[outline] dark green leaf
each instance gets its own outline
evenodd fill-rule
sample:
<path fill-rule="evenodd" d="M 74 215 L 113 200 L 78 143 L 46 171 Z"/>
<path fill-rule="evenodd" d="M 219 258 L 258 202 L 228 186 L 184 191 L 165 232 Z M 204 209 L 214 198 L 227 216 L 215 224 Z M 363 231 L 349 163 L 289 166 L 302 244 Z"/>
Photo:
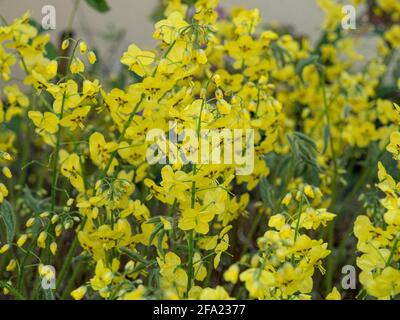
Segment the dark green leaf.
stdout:
<path fill-rule="evenodd" d="M 110 9 L 106 1 L 107 0 L 86 0 L 87 4 L 89 5 L 96 10 L 103 13 L 109 11 Z"/>
<path fill-rule="evenodd" d="M 159 231 L 161 231 L 163 228 L 163 224 L 161 223 L 157 223 L 159 224 L 156 224 L 154 229 L 150 235 L 149 240 L 148 246 L 149 245 L 150 247 L 152 243 L 155 238 L 155 237 Z"/>
<path fill-rule="evenodd" d="M 146 221 L 146 224 L 153 224 L 160 223 L 161 219 L 160 221 L 160 216 L 155 216 Z"/>
<path fill-rule="evenodd" d="M 6 235 L 7 241 L 8 243 L 12 243 L 15 233 L 15 218 L 13 210 L 10 204 L 7 200 L 3 200 L 0 210 L 1 216 L 4 222 L 6 229 Z"/>
<path fill-rule="evenodd" d="M 119 249 L 122 252 L 133 260 L 138 261 L 139 261 L 145 264 L 149 264 L 149 261 L 148 261 L 143 257 L 137 253 L 134 252 L 124 247 L 123 247 Z"/>
<path fill-rule="evenodd" d="M 316 150 L 316 145 L 313 139 L 306 135 L 306 134 L 299 132 L 295 132 L 294 135 L 301 140 L 306 143 L 312 148 Z"/>
<path fill-rule="evenodd" d="M 55 300 L 55 297 L 52 289 L 43 289 L 44 296 L 45 300 Z"/>
<path fill-rule="evenodd" d="M 304 68 L 308 66 L 308 65 L 315 64 L 318 62 L 319 56 L 317 55 L 310 55 L 310 56 L 302 60 L 298 61 L 298 62 L 295 69 L 296 73 L 299 77 L 302 82 L 304 83 L 303 72 Z"/>
<path fill-rule="evenodd" d="M 325 125 L 323 133 L 324 143 L 323 149 L 322 153 L 325 154 L 326 151 L 329 144 L 331 132 L 330 134 L 330 128 L 328 124 L 326 125 Z"/>
<path fill-rule="evenodd" d="M 267 177 L 261 177 L 260 184 L 260 194 L 265 207 L 271 208 L 274 209 L 274 205 L 272 199 L 272 189 L 267 179 Z"/>
<path fill-rule="evenodd" d="M 46 44 L 45 48 L 46 54 L 45 56 L 49 59 L 53 60 L 57 57 L 58 53 L 57 54 L 57 49 L 54 45 L 54 44 L 50 42 Z"/>
<path fill-rule="evenodd" d="M 38 200 L 34 198 L 30 189 L 26 186 L 24 189 L 24 196 L 25 202 L 30 209 L 35 213 L 39 213 L 40 209 L 40 204 Z"/>
<path fill-rule="evenodd" d="M 157 244 L 157 248 L 159 252 L 163 255 L 164 255 L 164 249 L 162 248 L 163 240 L 166 232 L 167 231 L 163 230 L 159 233 Z"/>

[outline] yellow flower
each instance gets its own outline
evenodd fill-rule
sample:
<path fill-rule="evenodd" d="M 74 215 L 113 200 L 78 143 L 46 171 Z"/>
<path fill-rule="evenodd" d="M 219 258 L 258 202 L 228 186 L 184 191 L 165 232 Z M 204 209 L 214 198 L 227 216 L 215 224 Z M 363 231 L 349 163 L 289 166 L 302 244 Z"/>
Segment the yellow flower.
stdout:
<path fill-rule="evenodd" d="M 183 18 L 181 13 L 175 11 L 170 14 L 167 19 L 162 20 L 158 21 L 155 25 L 155 31 L 153 37 L 156 39 L 162 39 L 165 43 L 170 44 L 177 38 L 178 34 L 184 30 L 184 28 L 188 26 L 188 24 Z"/>
<path fill-rule="evenodd" d="M 70 42 L 67 38 L 66 40 L 63 40 L 61 47 L 62 50 L 66 50 L 69 46 Z"/>
<path fill-rule="evenodd" d="M 328 300 L 341 300 L 341 296 L 339 292 L 336 287 L 334 287 L 331 292 L 327 295 L 325 299 Z"/>
<path fill-rule="evenodd" d="M 0 248 L 0 254 L 2 254 L 8 251 L 10 247 L 10 245 L 8 244 L 6 244 L 1 247 Z"/>
<path fill-rule="evenodd" d="M 46 248 L 46 247 L 47 232 L 46 231 L 42 231 L 39 235 L 38 239 L 37 240 L 37 246 L 40 248 Z"/>
<path fill-rule="evenodd" d="M 77 57 L 73 57 L 70 66 L 70 70 L 72 74 L 75 74 L 84 72 L 85 68 L 83 62 Z"/>
<path fill-rule="evenodd" d="M 160 266 L 160 273 L 162 276 L 162 286 L 165 288 L 175 287 L 179 293 L 183 293 L 186 289 L 188 279 L 185 270 L 179 267 L 181 263 L 181 258 L 172 252 L 167 252 L 163 258 L 157 258 L 158 265 Z"/>
<path fill-rule="evenodd" d="M 89 63 L 93 65 L 96 61 L 97 60 L 96 53 L 95 55 L 94 51 L 89 51 L 88 54 L 88 59 Z"/>
<path fill-rule="evenodd" d="M 206 54 L 203 49 L 198 49 L 197 51 L 196 49 L 195 56 L 196 60 L 199 64 L 203 65 L 207 63 L 207 58 Z"/>
<path fill-rule="evenodd" d="M 87 290 L 86 286 L 82 286 L 76 289 L 71 292 L 71 296 L 76 300 L 81 300 L 85 295 L 87 291 Z"/>
<path fill-rule="evenodd" d="M 12 174 L 10 169 L 7 167 L 3 167 L 2 170 L 3 175 L 7 178 L 10 179 L 12 178 Z"/>
<path fill-rule="evenodd" d="M 0 203 L 2 203 L 4 199 L 4 198 L 8 196 L 8 190 L 6 186 L 2 183 L 0 183 Z"/>
<path fill-rule="evenodd" d="M 387 145 L 386 150 L 391 153 L 392 153 L 394 159 L 396 160 L 400 160 L 400 132 L 393 132 L 390 136 L 390 143 Z"/>
<path fill-rule="evenodd" d="M 50 244 L 50 250 L 54 257 L 56 254 L 58 245 L 57 247 L 57 243 L 53 242 Z"/>
<path fill-rule="evenodd" d="M 74 109 L 70 115 L 65 116 L 60 120 L 59 124 L 64 127 L 68 127 L 70 130 L 74 131 L 77 127 L 78 126 L 82 129 L 84 128 L 83 121 L 85 119 L 91 108 L 89 105 L 87 106 L 81 107 Z"/>
<path fill-rule="evenodd" d="M 17 245 L 20 247 L 22 247 L 25 243 L 28 238 L 29 237 L 25 234 L 21 235 L 17 241 Z"/>
<path fill-rule="evenodd" d="M 272 227 L 278 230 L 280 230 L 285 224 L 285 217 L 281 214 L 277 214 L 273 216 L 272 216 L 269 221 L 268 224 L 269 227 Z"/>
<path fill-rule="evenodd" d="M 3 160 L 9 161 L 13 160 L 12 156 L 8 153 L 0 150 L 0 159 Z"/>
<path fill-rule="evenodd" d="M 74 153 L 74 154 L 69 155 L 62 161 L 61 168 L 61 172 L 65 177 L 69 179 L 71 183 L 79 192 L 83 192 L 85 188 L 83 179 L 82 174 L 80 159 L 78 155 Z"/>
<path fill-rule="evenodd" d="M 87 50 L 87 44 L 83 41 L 82 40 L 79 44 L 79 48 L 80 52 L 81 55 L 85 54 Z"/>
<path fill-rule="evenodd" d="M 160 219 L 162 223 L 165 230 L 170 230 L 172 229 L 172 225 L 171 225 L 170 221 L 169 221 L 165 218 L 161 216 L 160 215 Z"/>
<path fill-rule="evenodd" d="M 106 142 L 103 135 L 100 133 L 96 132 L 91 135 L 89 139 L 89 143 L 90 157 L 94 163 L 101 168 L 105 169 L 110 160 L 111 162 L 107 173 L 113 173 L 114 169 L 118 164 L 118 162 L 115 158 L 111 160 L 111 155 L 118 147 L 116 143 L 112 142 Z"/>
<path fill-rule="evenodd" d="M 25 225 L 28 229 L 29 228 L 34 224 L 35 220 L 35 219 L 36 218 L 32 217 L 28 219 Z"/>
<path fill-rule="evenodd" d="M 201 211 L 197 209 L 188 208 L 182 212 L 182 216 L 179 221 L 178 226 L 181 229 L 185 231 L 192 230 L 194 229 L 197 232 L 203 234 L 207 234 L 209 230 L 209 222 L 213 219 L 214 215 L 212 212 L 206 211 Z"/>
<path fill-rule="evenodd" d="M 59 120 L 57 116 L 53 113 L 51 112 L 46 112 L 42 113 L 38 111 L 28 111 L 28 116 L 39 130 L 39 132 L 43 131 L 52 134 L 56 133 L 58 130 L 58 126 Z"/>
<path fill-rule="evenodd" d="M 196 13 L 193 17 L 201 24 L 214 24 L 218 16 L 218 14 L 215 9 L 218 4 L 218 0 L 200 0 L 195 3 Z"/>
<path fill-rule="evenodd" d="M 121 63 L 127 65 L 130 70 L 134 72 L 140 76 L 142 76 L 146 74 L 148 70 L 146 67 L 150 65 L 154 62 L 155 54 L 149 51 L 143 51 L 139 49 L 136 45 L 132 44 L 128 47 L 128 51 L 124 53 L 121 59 Z"/>
<path fill-rule="evenodd" d="M 17 265 L 16 261 L 15 259 L 11 259 L 6 267 L 6 271 L 12 272 L 13 271 L 14 271 Z"/>
<path fill-rule="evenodd" d="M 236 264 L 232 264 L 224 273 L 224 277 L 225 281 L 232 282 L 230 283 L 236 284 L 238 280 L 239 274 L 239 266 Z"/>
<path fill-rule="evenodd" d="M 146 290 L 146 289 L 143 285 L 139 285 L 137 288 L 132 291 L 129 292 L 124 294 L 122 298 L 122 300 L 139 300 L 143 299 L 144 294 Z"/>
<path fill-rule="evenodd" d="M 22 107 L 28 107 L 29 103 L 29 100 L 27 96 L 21 92 L 17 84 L 13 84 L 15 85 L 4 87 L 4 91 L 10 104 L 13 105 L 18 105 Z"/>
<path fill-rule="evenodd" d="M 8 53 L 4 50 L 2 45 L 0 45 L 0 70 L 3 80 L 7 82 L 10 78 L 11 67 L 15 64 L 17 60 L 13 54 Z"/>
<path fill-rule="evenodd" d="M 228 53 L 231 57 L 235 59 L 234 67 L 237 69 L 241 68 L 244 65 L 249 66 L 253 66 L 259 62 L 259 56 L 260 44 L 252 39 L 250 35 L 244 35 L 233 41 L 229 41 L 225 43 L 225 47 Z"/>
<path fill-rule="evenodd" d="M 400 270 L 390 267 L 386 267 L 381 273 L 376 276 L 366 280 L 362 281 L 363 284 L 366 288 L 369 295 L 373 296 L 379 299 L 389 299 L 392 297 L 394 297 L 400 293 Z"/>
<path fill-rule="evenodd" d="M 393 48 L 400 48 L 400 26 L 397 24 L 393 24 L 393 25 L 389 30 L 384 33 L 384 36 L 385 40 L 389 42 Z"/>
<path fill-rule="evenodd" d="M 230 300 L 232 299 L 229 295 L 227 291 L 221 286 L 217 286 L 215 289 L 209 288 L 207 288 L 203 289 L 200 295 L 199 299 L 202 300 Z"/>

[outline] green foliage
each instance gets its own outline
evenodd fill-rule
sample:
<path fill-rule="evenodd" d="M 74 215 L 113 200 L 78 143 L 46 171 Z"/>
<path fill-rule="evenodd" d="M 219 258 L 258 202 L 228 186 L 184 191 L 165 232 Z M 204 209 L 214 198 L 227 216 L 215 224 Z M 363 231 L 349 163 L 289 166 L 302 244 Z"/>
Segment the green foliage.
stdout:
<path fill-rule="evenodd" d="M 110 8 L 107 3 L 106 0 L 86 0 L 86 3 L 93 8 L 98 11 L 102 13 L 106 12 L 110 10 Z"/>
<path fill-rule="evenodd" d="M 15 216 L 12 208 L 10 204 L 7 200 L 3 200 L 3 201 L 0 208 L 0 215 L 5 225 L 6 229 L 6 238 L 8 243 L 12 243 L 15 235 L 15 231 L 16 225 Z"/>

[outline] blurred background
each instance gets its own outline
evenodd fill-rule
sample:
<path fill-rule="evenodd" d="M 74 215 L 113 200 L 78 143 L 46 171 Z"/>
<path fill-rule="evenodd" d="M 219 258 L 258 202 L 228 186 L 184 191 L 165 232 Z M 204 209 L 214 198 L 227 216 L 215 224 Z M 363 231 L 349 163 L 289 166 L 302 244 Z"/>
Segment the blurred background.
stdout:
<path fill-rule="evenodd" d="M 44 5 L 53 5 L 56 9 L 56 17 L 57 29 L 51 32 L 58 36 L 71 24 L 73 30 L 81 32 L 77 35 L 86 39 L 89 44 L 101 49 L 107 49 L 108 41 L 112 36 L 120 35 L 118 49 L 114 46 L 112 50 L 122 51 L 130 43 L 134 42 L 142 46 L 151 46 L 155 43 L 152 38 L 153 30 L 153 23 L 151 18 L 161 0 L 107 0 L 110 10 L 105 13 L 100 13 L 89 7 L 86 1 L 66 0 L 0 0 L 0 14 L 9 20 L 19 16 L 28 10 L 31 12 L 32 18 L 39 22 L 43 19 L 41 11 Z M 319 33 L 323 15 L 322 11 L 317 7 L 316 0 L 220 0 L 220 5 L 227 10 L 235 6 L 242 6 L 248 8 L 259 8 L 264 23 L 272 24 L 277 23 L 292 26 L 298 33 L 309 35 L 314 41 Z M 74 7 L 78 2 L 78 8 L 76 15 L 72 18 Z"/>

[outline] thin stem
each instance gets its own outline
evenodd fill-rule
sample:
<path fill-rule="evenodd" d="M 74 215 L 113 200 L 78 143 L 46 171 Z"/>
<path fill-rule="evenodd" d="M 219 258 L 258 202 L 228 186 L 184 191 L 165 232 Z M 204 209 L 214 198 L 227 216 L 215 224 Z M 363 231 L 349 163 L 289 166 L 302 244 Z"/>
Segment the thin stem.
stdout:
<path fill-rule="evenodd" d="M 73 258 L 75 252 L 78 246 L 79 240 L 78 241 L 78 236 L 76 235 L 72 244 L 68 252 L 67 256 L 60 272 L 57 278 L 56 287 L 58 288 L 61 284 L 66 274 L 66 273 L 71 265 L 71 262 Z M 82 223 L 78 231 L 82 230 L 85 226 L 87 220 L 86 216 L 82 221 Z"/>
<path fill-rule="evenodd" d="M 331 200 L 330 209 L 332 210 L 335 205 L 337 194 L 337 182 L 338 172 L 336 152 L 334 146 L 332 131 L 329 136 L 330 140 L 329 142 L 332 160 L 333 166 L 333 176 L 331 186 L 332 193 Z M 327 97 L 326 86 L 326 82 L 325 69 L 323 66 L 321 73 L 321 86 L 322 90 L 323 98 L 324 111 L 326 119 L 326 123 L 331 131 L 331 120 L 329 106 Z M 331 291 L 332 287 L 334 266 L 334 257 L 332 253 L 327 257 L 327 270 L 325 280 L 325 288 L 327 293 Z M 328 230 L 328 246 L 333 253 L 334 237 L 335 221 L 331 221 L 329 225 Z"/>
<path fill-rule="evenodd" d="M 81 261 L 75 268 L 73 273 L 68 282 L 63 293 L 60 298 L 60 300 L 65 300 L 72 290 L 73 287 L 75 283 L 75 281 L 82 268 L 84 265 Z"/>
<path fill-rule="evenodd" d="M 392 247 L 391 250 L 390 254 L 385 264 L 385 267 L 391 266 L 390 265 L 393 259 L 395 252 L 398 247 L 398 245 L 400 238 L 398 234 L 395 239 Z"/>
<path fill-rule="evenodd" d="M 62 126 L 59 126 L 57 134 L 56 142 L 56 146 L 53 164 L 53 171 L 51 191 L 51 210 L 54 214 L 54 210 L 56 201 L 56 195 L 58 176 L 58 168 L 59 154 L 61 142 L 61 138 Z M 63 119 L 66 92 L 64 92 L 62 100 L 60 119 Z"/>
<path fill-rule="evenodd" d="M 0 281 L 0 287 L 6 288 L 7 289 L 14 295 L 17 300 L 25 300 L 25 298 L 18 290 L 13 287 L 8 283 L 6 282 Z"/>
<path fill-rule="evenodd" d="M 68 31 L 72 29 L 73 22 L 76 15 L 77 11 L 80 1 L 81 0 L 75 0 L 73 9 L 69 17 L 68 23 L 67 26 L 68 26 L 67 29 Z"/>
<path fill-rule="evenodd" d="M 128 119 L 125 123 L 122 131 L 117 141 L 118 146 L 122 141 L 128 128 L 129 128 L 132 122 L 135 115 L 136 115 L 137 111 L 141 104 L 144 99 L 144 94 L 142 94 L 140 99 L 139 101 L 134 108 L 134 109 L 131 113 Z M 103 178 L 106 176 L 118 151 L 118 149 L 113 151 L 103 173 Z"/>

